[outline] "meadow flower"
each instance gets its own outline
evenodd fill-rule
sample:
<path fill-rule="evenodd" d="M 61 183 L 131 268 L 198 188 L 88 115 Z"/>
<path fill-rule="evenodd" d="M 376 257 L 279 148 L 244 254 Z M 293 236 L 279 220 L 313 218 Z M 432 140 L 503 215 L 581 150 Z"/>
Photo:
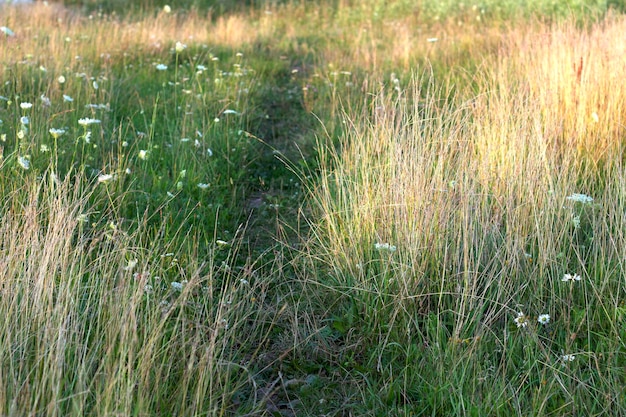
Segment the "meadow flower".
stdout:
<path fill-rule="evenodd" d="M 63 129 L 59 129 L 51 128 L 50 127 L 49 132 L 54 139 L 56 139 L 65 133 L 65 130 Z"/>
<path fill-rule="evenodd" d="M 520 311 L 514 321 L 518 328 L 522 328 L 527 326 L 528 324 L 528 320 L 524 313 Z"/>
<path fill-rule="evenodd" d="M 22 116 L 20 119 L 20 121 L 23 126 L 27 126 L 30 122 L 29 118 L 26 116 Z"/>
<path fill-rule="evenodd" d="M 427 42 L 430 43 L 434 43 L 438 41 L 438 38 L 434 37 L 430 38 L 427 38 Z"/>
<path fill-rule="evenodd" d="M 592 112 L 591 117 L 594 122 L 597 123 L 599 122 L 599 117 L 597 112 Z"/>
<path fill-rule="evenodd" d="M 19 156 L 18 159 L 18 163 L 24 170 L 28 170 L 30 167 L 30 161 L 28 158 L 28 157 L 23 156 Z"/>
<path fill-rule="evenodd" d="M 169 5 L 165 5 L 163 8 L 164 13 L 168 14 L 171 13 L 172 10 L 170 6 Z"/>
<path fill-rule="evenodd" d="M 78 124 L 82 126 L 86 127 L 93 124 L 97 124 L 101 123 L 101 120 L 97 119 L 89 118 L 82 118 L 78 120 Z"/>
<path fill-rule="evenodd" d="M 175 46 L 175 50 L 178 54 L 179 53 L 183 51 L 187 48 L 187 45 L 180 42 L 176 42 Z"/>
<path fill-rule="evenodd" d="M 579 202 L 584 204 L 588 204 L 592 202 L 593 202 L 593 198 L 585 194 L 577 193 L 575 193 L 565 198 L 570 201 Z"/>
<path fill-rule="evenodd" d="M 188 283 L 188 281 L 186 280 L 184 280 L 180 282 L 175 281 L 171 283 L 172 288 L 177 291 L 181 291 L 183 289 L 184 285 Z"/>
<path fill-rule="evenodd" d="M 210 184 L 206 183 L 199 183 L 197 184 L 198 188 L 202 189 L 206 189 L 209 188 Z"/>
<path fill-rule="evenodd" d="M 563 365 L 564 365 L 569 362 L 571 362 L 575 360 L 575 355 L 573 354 L 564 354 L 563 356 L 562 354 L 561 360 L 563 361 Z"/>
<path fill-rule="evenodd" d="M 41 100 L 43 106 L 47 107 L 51 106 L 51 102 L 49 98 L 42 94 L 40 97 L 40 101 Z"/>
<path fill-rule="evenodd" d="M 111 181 L 114 177 L 112 174 L 102 174 L 98 176 L 97 181 L 100 183 L 106 183 Z"/>
<path fill-rule="evenodd" d="M 33 104 L 29 102 L 21 102 L 20 104 L 20 108 L 24 110 L 32 108 Z"/>
<path fill-rule="evenodd" d="M 213 152 L 209 147 L 207 150 L 207 154 L 210 158 L 211 157 L 213 156 Z"/>
<path fill-rule="evenodd" d="M 375 247 L 376 250 L 384 250 L 392 252 L 396 251 L 397 247 L 395 245 L 391 245 L 388 243 L 375 243 L 374 247 Z"/>
<path fill-rule="evenodd" d="M 168 69 L 167 65 L 161 64 L 157 64 L 155 68 L 159 71 L 164 71 Z"/>
<path fill-rule="evenodd" d="M 238 112 L 234 110 L 230 109 L 227 109 L 223 111 L 223 114 L 236 114 L 234 115 L 238 114 Z"/>
<path fill-rule="evenodd" d="M 539 315 L 538 320 L 539 323 L 543 325 L 547 325 L 550 321 L 550 315 L 548 314 L 541 314 L 543 315 Z"/>
<path fill-rule="evenodd" d="M 148 159 L 148 151 L 146 150 L 140 150 L 138 154 L 139 159 L 146 160 Z"/>
<path fill-rule="evenodd" d="M 14 36 L 14 32 L 12 30 L 5 26 L 0 26 L 0 32 L 4 33 L 7 36 L 13 37 Z"/>
<path fill-rule="evenodd" d="M 576 274 L 564 274 L 564 275 L 561 280 L 561 281 L 565 282 L 572 281 L 581 281 L 581 276 L 575 273 Z"/>
<path fill-rule="evenodd" d="M 58 77 L 57 80 L 60 84 L 64 84 L 66 82 L 66 78 L 62 75 Z"/>
<path fill-rule="evenodd" d="M 123 269 L 129 271 L 135 268 L 135 267 L 138 263 L 138 260 L 136 259 L 132 259 L 134 260 L 129 260 L 128 263 Z"/>
<path fill-rule="evenodd" d="M 92 83 L 92 87 L 96 90 L 98 90 L 99 89 L 99 85 L 97 81 L 95 79 Z"/>
<path fill-rule="evenodd" d="M 41 144 L 40 147 L 40 152 L 45 153 L 49 151 L 49 147 L 45 144 Z"/>
<path fill-rule="evenodd" d="M 67 95 L 64 94 L 63 97 L 64 102 L 73 102 L 74 100 L 71 96 Z"/>

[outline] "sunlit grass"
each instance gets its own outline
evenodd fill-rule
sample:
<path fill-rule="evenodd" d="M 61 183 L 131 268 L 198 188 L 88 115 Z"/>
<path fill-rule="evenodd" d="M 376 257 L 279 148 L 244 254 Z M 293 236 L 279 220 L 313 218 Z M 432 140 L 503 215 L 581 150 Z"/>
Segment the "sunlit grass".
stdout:
<path fill-rule="evenodd" d="M 112 14 L 41 3 L 22 8 L 2 8 L 0 39 L 0 262 L 2 266 L 0 323 L 0 415 L 543 415 L 624 414 L 624 256 L 626 250 L 623 146 L 625 102 L 623 55 L 625 19 L 604 4 L 570 4 L 538 1 L 524 6 L 487 1 L 473 6 L 456 2 L 342 1 L 320 2 L 270 2 L 249 7 L 218 7 L 210 1 L 194 3 L 195 8 L 149 0 L 126 14 L 115 1 L 104 5 Z"/>

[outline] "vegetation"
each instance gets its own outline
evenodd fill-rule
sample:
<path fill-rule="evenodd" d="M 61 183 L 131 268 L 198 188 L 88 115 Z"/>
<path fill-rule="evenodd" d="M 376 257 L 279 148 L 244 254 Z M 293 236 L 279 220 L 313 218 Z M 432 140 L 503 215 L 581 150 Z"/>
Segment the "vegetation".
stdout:
<path fill-rule="evenodd" d="M 588 0 L 479 3 L 361 0 L 252 2 L 190 1 L 172 5 L 146 0 L 133 5 L 113 0 L 0 6 L 0 317 L 0 415 L 182 415 L 373 415 L 626 415 L 626 161 L 624 157 L 625 84 L 623 4 Z"/>

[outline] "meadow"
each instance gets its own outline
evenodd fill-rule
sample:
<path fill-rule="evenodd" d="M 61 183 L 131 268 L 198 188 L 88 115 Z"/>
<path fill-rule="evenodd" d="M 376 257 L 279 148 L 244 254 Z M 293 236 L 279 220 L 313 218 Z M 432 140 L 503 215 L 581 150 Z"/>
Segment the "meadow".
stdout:
<path fill-rule="evenodd" d="M 586 0 L 463 3 L 396 0 L 245 1 L 197 0 L 166 1 L 72 0 L 0 7 L 0 318 L 0 416 L 626 416 L 626 75 L 626 6 L 620 1 Z"/>

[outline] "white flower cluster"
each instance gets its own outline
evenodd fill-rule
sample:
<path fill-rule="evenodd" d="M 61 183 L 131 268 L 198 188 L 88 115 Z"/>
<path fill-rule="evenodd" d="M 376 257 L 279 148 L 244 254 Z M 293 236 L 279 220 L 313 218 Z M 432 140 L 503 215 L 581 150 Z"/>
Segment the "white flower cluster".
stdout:
<path fill-rule="evenodd" d="M 565 198 L 571 201 L 585 204 L 589 204 L 593 202 L 593 198 L 585 194 L 575 193 Z"/>

